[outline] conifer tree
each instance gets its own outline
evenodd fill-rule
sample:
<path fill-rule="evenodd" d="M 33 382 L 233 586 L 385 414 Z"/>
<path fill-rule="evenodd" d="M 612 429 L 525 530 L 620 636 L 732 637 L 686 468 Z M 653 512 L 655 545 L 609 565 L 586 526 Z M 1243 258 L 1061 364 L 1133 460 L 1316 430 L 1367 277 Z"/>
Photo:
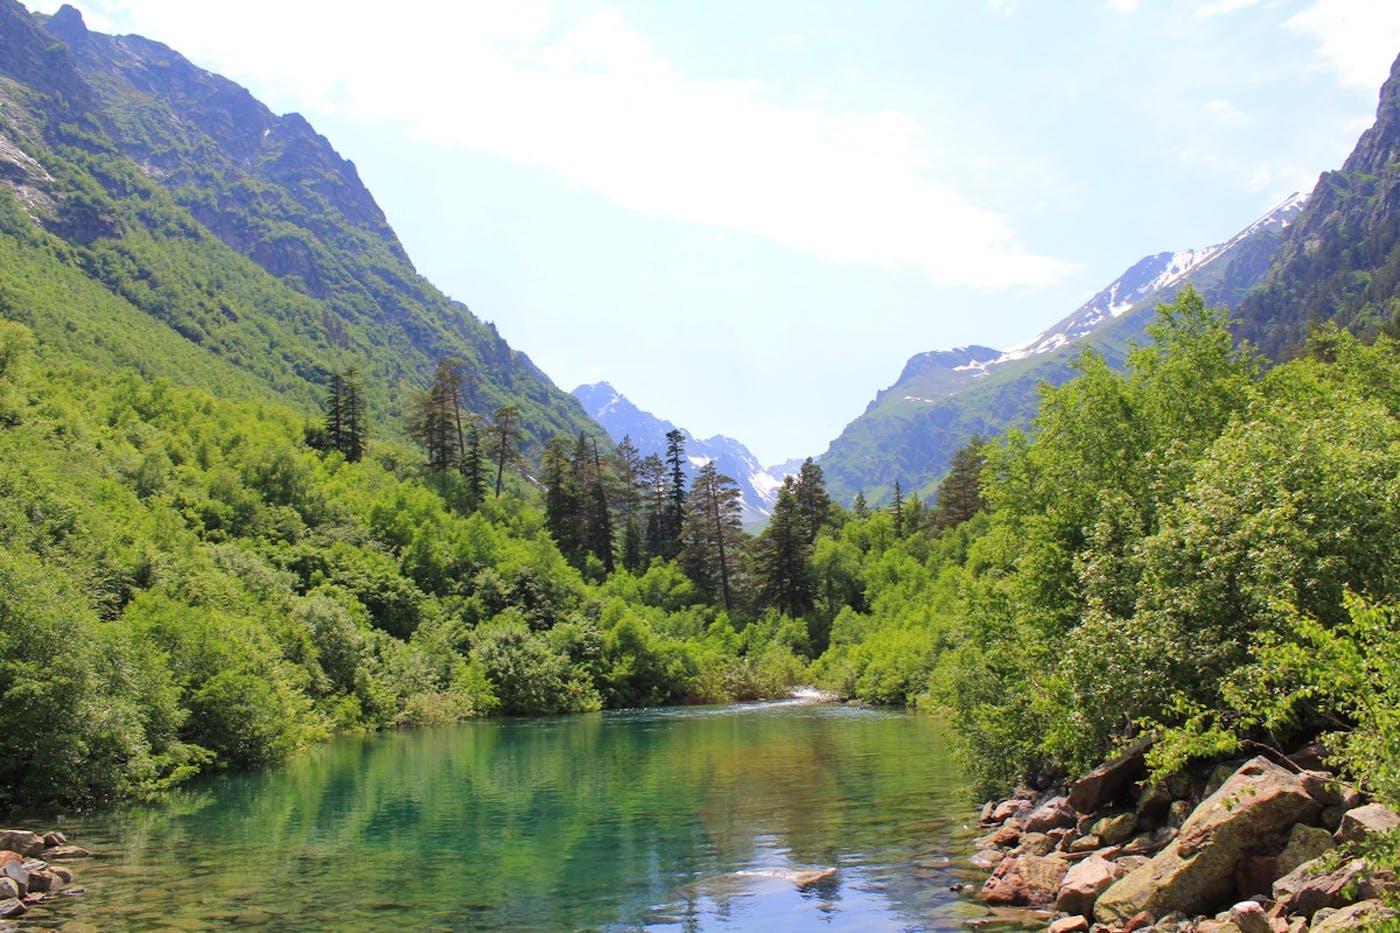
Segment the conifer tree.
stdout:
<path fill-rule="evenodd" d="M 797 479 L 793 486 L 793 492 L 803 531 L 808 545 L 814 544 L 821 529 L 830 521 L 832 502 L 826 489 L 822 470 L 809 456 L 801 466 Z"/>
<path fill-rule="evenodd" d="M 644 539 L 646 560 L 656 556 L 666 557 L 667 544 L 666 540 L 668 504 L 666 474 L 666 465 L 658 455 L 652 454 L 644 458 L 641 465 L 641 487 L 646 500 L 646 518 Z"/>
<path fill-rule="evenodd" d="M 683 532 L 684 547 L 680 556 L 682 567 L 695 583 L 712 598 L 719 598 L 725 611 L 733 609 L 732 562 L 742 548 L 743 536 L 739 501 L 740 491 L 733 479 L 718 473 L 712 461 L 702 468 L 688 497 Z"/>
<path fill-rule="evenodd" d="M 687 502 L 686 477 L 684 471 L 685 457 L 685 434 L 677 429 L 667 432 L 666 463 L 669 473 L 668 507 L 663 515 L 660 556 L 669 559 L 676 557 L 681 547 L 681 537 Z"/>
<path fill-rule="evenodd" d="M 852 502 L 852 512 L 855 517 L 859 519 L 864 519 L 869 517 L 869 509 L 862 490 L 858 490 Z"/>
<path fill-rule="evenodd" d="M 904 502 L 900 482 L 896 478 L 892 501 L 889 508 L 893 519 L 893 531 L 896 539 L 902 539 L 904 535 Z"/>
<path fill-rule="evenodd" d="M 985 442 L 975 434 L 968 442 L 957 450 L 953 456 L 949 472 L 939 485 L 931 518 L 931 527 L 935 532 L 954 527 L 971 518 L 986 507 L 986 502 L 980 491 L 980 479 L 985 460 Z"/>
<path fill-rule="evenodd" d="M 520 460 L 518 446 L 523 436 L 519 409 L 514 406 L 504 406 L 496 410 L 493 423 L 489 433 L 489 450 L 497 469 L 495 488 L 495 495 L 498 499 L 502 491 L 504 474 L 507 466 Z"/>
<path fill-rule="evenodd" d="M 462 461 L 466 443 L 465 422 L 462 401 L 466 380 L 462 362 L 454 357 L 438 361 L 429 390 L 410 402 L 407 424 L 408 433 L 426 450 L 430 471 L 441 472 L 459 465 Z"/>
<path fill-rule="evenodd" d="M 760 596 L 765 603 L 793 617 L 799 616 L 812 607 L 812 586 L 809 564 L 811 549 L 805 528 L 805 519 L 796 484 L 790 475 L 783 481 L 768 525 L 759 537 L 756 544 L 757 573 Z"/>

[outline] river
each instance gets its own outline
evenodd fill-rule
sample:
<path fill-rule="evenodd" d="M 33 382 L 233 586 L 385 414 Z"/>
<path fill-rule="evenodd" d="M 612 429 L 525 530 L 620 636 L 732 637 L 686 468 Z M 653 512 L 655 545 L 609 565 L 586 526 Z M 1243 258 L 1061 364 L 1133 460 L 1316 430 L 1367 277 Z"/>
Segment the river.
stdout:
<path fill-rule="evenodd" d="M 338 740 L 275 770 L 208 779 L 157 805 L 67 820 L 60 828 L 103 857 L 73 865 L 87 893 L 37 910 L 25 920 L 71 933 L 154 933 L 158 931 L 637 931 L 914 931 L 960 929 L 984 911 L 951 887 L 976 876 L 959 866 L 976 822 L 937 720 L 909 713 L 793 701 L 720 707 L 630 711 L 552 718 L 487 720 L 454 727 Z"/>

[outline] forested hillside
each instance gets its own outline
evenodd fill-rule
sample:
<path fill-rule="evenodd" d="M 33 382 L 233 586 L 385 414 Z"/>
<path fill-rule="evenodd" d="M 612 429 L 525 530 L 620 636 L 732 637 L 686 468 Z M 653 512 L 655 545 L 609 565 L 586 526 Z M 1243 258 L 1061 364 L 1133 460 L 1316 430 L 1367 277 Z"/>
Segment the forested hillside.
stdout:
<path fill-rule="evenodd" d="M 1273 360 L 1300 354 L 1313 327 L 1328 320 L 1357 333 L 1400 332 L 1400 122 L 1400 59 L 1381 91 L 1375 124 L 1365 132 L 1340 170 L 1324 173 L 1298 223 L 1288 230 L 1267 281 L 1240 305 L 1238 335 L 1254 343 Z"/>
<path fill-rule="evenodd" d="M 464 400 L 480 416 L 510 405 L 521 411 L 528 449 L 537 455 L 548 436 L 598 430 L 575 402 L 482 322 L 418 275 L 356 171 L 298 115 L 275 116 L 237 85 L 195 67 L 175 52 L 141 37 L 111 37 L 87 31 L 78 12 L 67 6 L 46 21 L 5 0 L 0 7 L 0 184 L 8 271 L 0 296 L 5 315 L 30 327 L 43 348 L 104 365 L 114 364 L 248 399 L 270 395 L 314 411 L 330 374 L 355 367 L 363 376 L 370 410 L 394 432 L 410 396 L 425 386 L 438 358 L 461 358 L 471 375 Z"/>
<path fill-rule="evenodd" d="M 1036 411 L 1039 384 L 1059 385 L 1071 377 L 1073 363 L 1085 344 L 1094 346 L 1113 367 L 1122 367 L 1131 343 L 1144 341 L 1157 304 L 1170 301 L 1188 282 L 1211 303 L 1234 308 L 1267 273 L 1284 231 L 1298 217 L 1304 196 L 1295 195 L 1224 243 L 1212 247 L 1146 256 L 1084 305 L 1022 346 L 1004 352 L 983 346 L 928 352 L 910 358 L 898 380 L 877 395 L 863 414 L 851 422 L 820 458 L 836 499 L 847 504 L 858 490 L 872 503 L 888 502 L 898 480 L 904 495 L 930 496 L 948 469 L 955 451 L 974 436 L 996 436 L 1011 427 L 1026 428 Z"/>

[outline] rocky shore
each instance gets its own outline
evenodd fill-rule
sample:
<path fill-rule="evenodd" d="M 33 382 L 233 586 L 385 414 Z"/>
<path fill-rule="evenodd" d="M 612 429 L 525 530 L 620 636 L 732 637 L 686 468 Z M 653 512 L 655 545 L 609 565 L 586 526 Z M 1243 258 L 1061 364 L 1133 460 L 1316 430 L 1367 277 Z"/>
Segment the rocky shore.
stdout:
<path fill-rule="evenodd" d="M 91 853 L 81 847 L 70 845 L 62 833 L 52 832 L 41 834 L 22 830 L 0 829 L 0 933 L 14 929 L 14 921 L 54 898 L 83 894 L 83 888 L 73 886 L 74 874 L 67 866 L 53 863 L 89 857 Z"/>
<path fill-rule="evenodd" d="M 992 907 L 1011 906 L 1038 910 L 1050 933 L 1305 933 L 1325 933 L 1370 927 L 1394 914 L 1382 897 L 1400 889 L 1393 874 L 1374 868 L 1364 855 L 1367 840 L 1400 827 L 1400 815 L 1338 784 L 1322 766 L 1315 746 L 1289 757 L 1273 753 L 1229 762 L 1154 784 L 1145 783 L 1144 741 L 1074 783 L 1047 793 L 1026 789 L 984 806 L 973 865 L 991 873 L 978 897 Z"/>

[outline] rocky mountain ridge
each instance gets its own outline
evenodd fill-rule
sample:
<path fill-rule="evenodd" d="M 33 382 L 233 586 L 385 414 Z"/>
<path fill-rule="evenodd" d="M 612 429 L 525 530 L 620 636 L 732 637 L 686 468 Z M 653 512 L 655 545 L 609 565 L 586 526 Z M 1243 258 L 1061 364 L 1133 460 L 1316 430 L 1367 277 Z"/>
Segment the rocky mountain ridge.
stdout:
<path fill-rule="evenodd" d="M 931 496 L 956 450 L 974 435 L 993 437 L 1012 425 L 1026 426 L 1035 412 L 1039 383 L 1058 384 L 1072 376 L 1071 362 L 1084 344 L 1092 344 L 1116 364 L 1121 363 L 1131 342 L 1143 340 L 1155 309 L 1189 281 L 1212 304 L 1234 305 L 1262 278 L 1281 236 L 1300 215 L 1309 198 L 1296 193 L 1225 241 L 1206 248 L 1157 253 L 1142 259 L 1070 314 L 1026 342 L 1005 351 L 979 346 L 925 352 L 910 358 L 896 383 L 878 393 L 863 415 L 852 421 L 819 459 L 834 497 L 848 503 L 859 489 L 873 505 L 887 499 L 897 478 L 905 492 Z"/>
<path fill-rule="evenodd" d="M 765 468 L 741 441 L 720 434 L 703 440 L 682 427 L 686 440 L 687 463 L 683 469 L 691 482 L 706 463 L 714 462 L 719 473 L 735 480 L 741 492 L 740 504 L 743 522 L 747 525 L 762 523 L 769 517 L 785 474 L 796 470 L 783 467 Z M 666 434 L 677 429 L 674 424 L 640 409 L 607 382 L 577 386 L 572 393 L 581 402 L 588 413 L 605 428 L 615 444 L 628 436 L 643 457 L 653 453 L 664 458 L 667 445 Z"/>

